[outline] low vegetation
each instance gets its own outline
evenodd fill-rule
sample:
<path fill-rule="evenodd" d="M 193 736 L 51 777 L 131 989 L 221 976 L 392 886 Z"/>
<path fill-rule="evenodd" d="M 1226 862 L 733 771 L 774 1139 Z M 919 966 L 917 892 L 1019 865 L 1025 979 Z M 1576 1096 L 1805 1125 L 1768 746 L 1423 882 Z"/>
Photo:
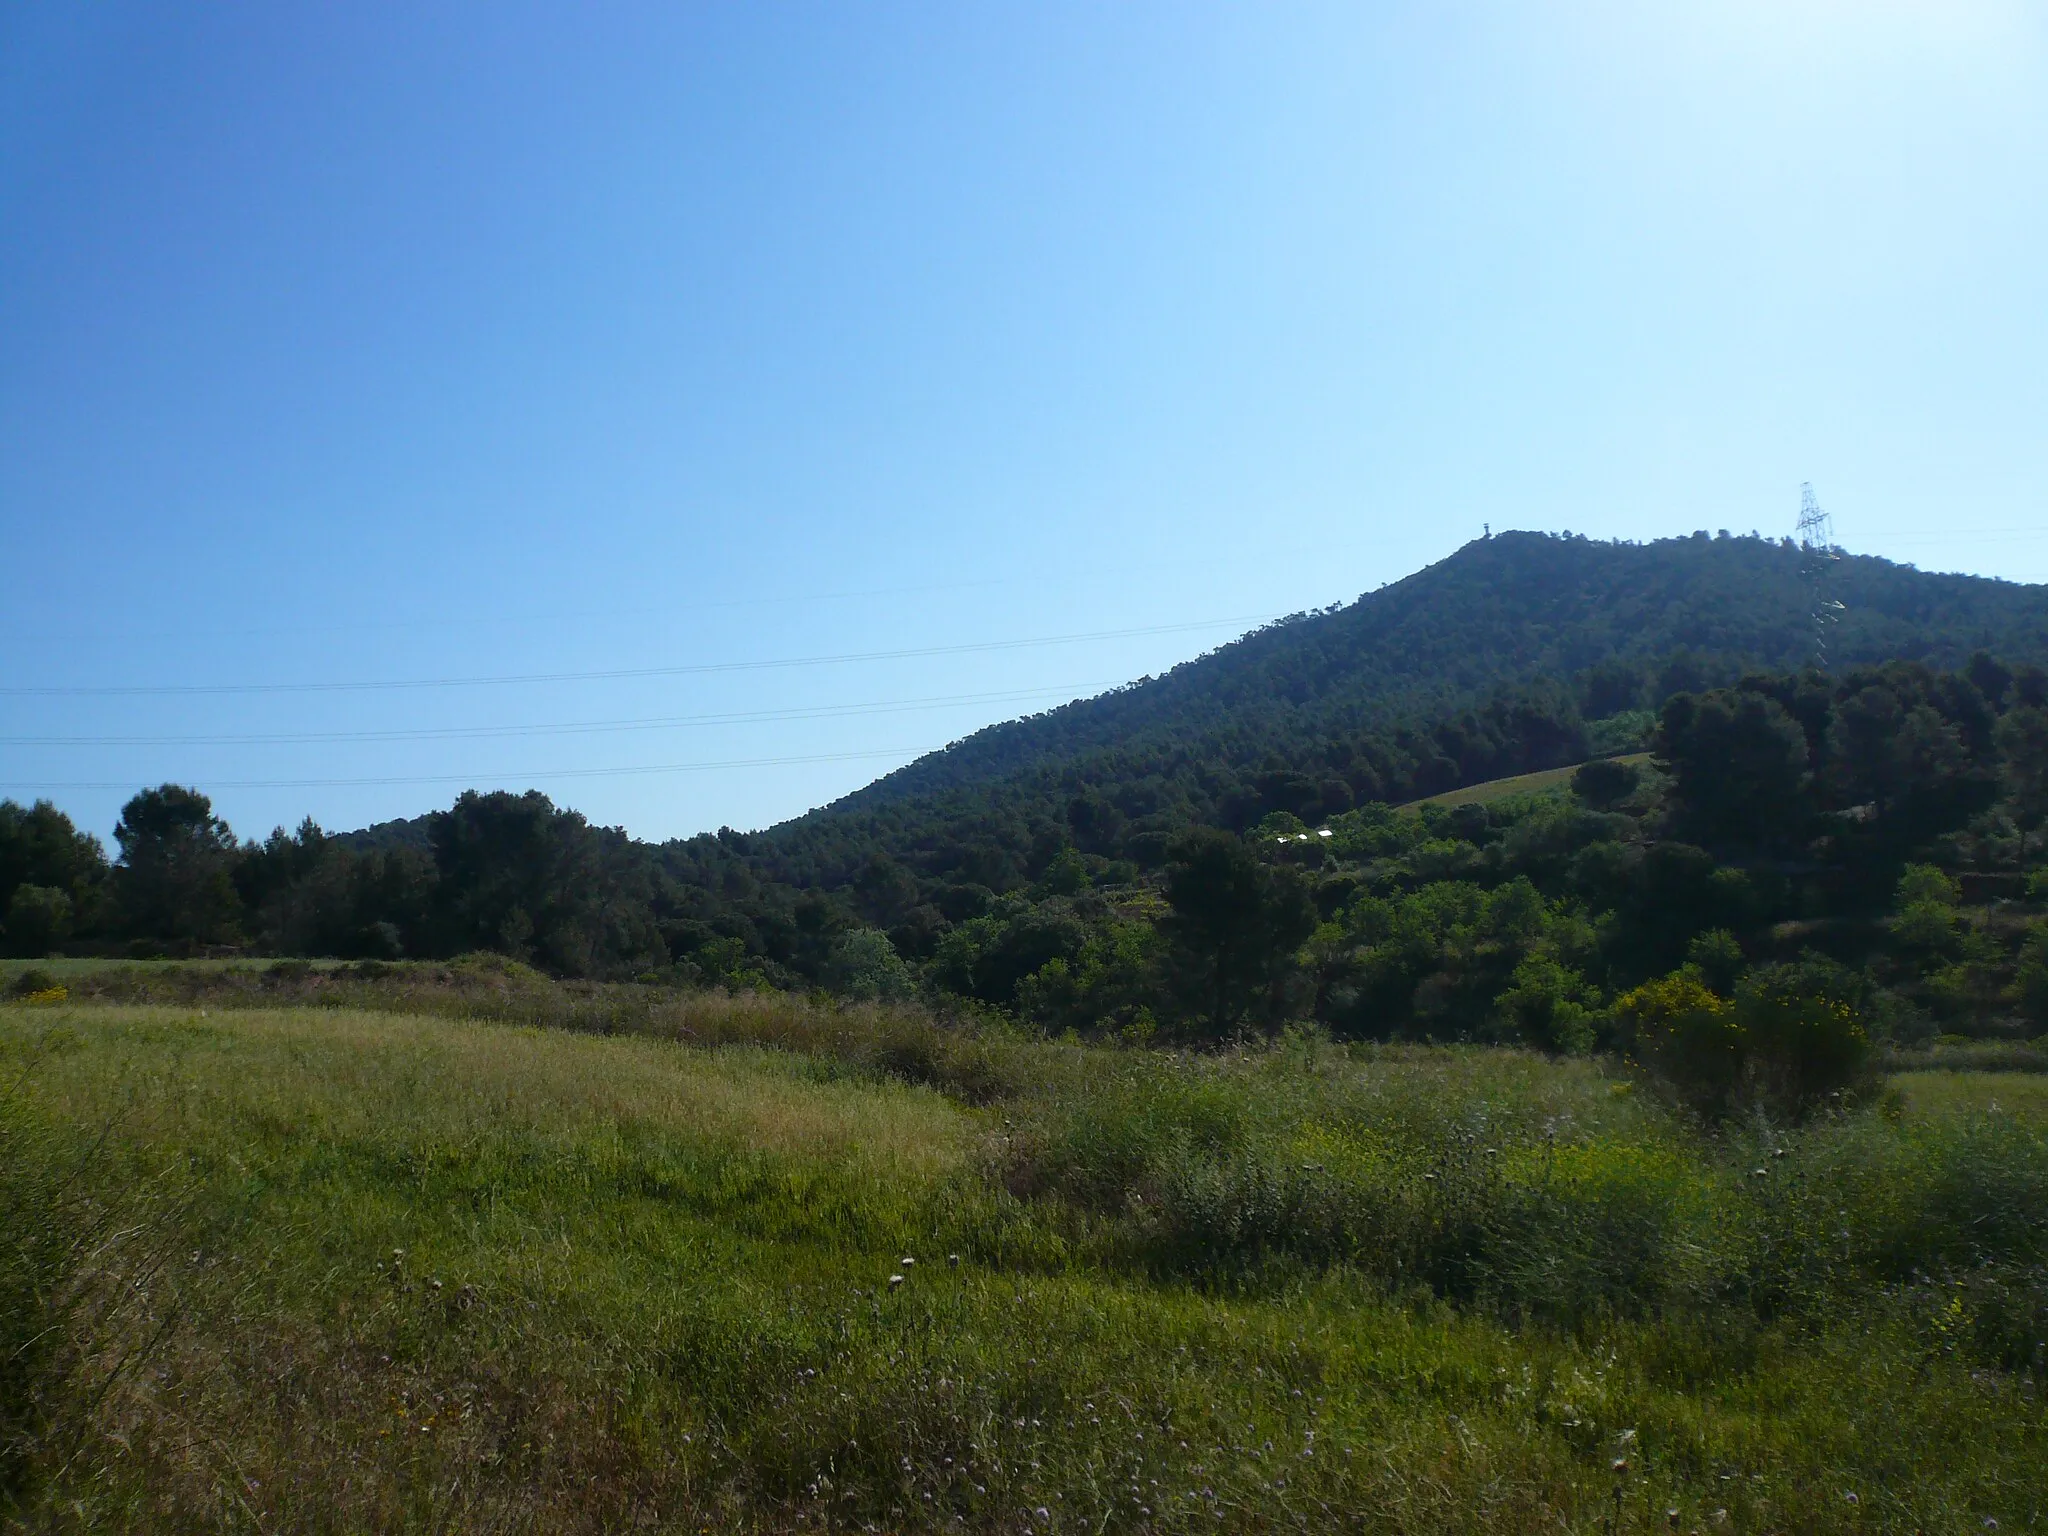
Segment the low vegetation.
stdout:
<path fill-rule="evenodd" d="M 1310 1032 L 1220 1053 L 1046 1041 L 997 1021 L 937 1020 L 914 1007 L 560 984 L 496 959 L 444 967 L 67 967 L 64 998 L 0 1006 L 6 1505 L 20 1529 L 907 1530 L 1934 1530 L 2025 1529 L 2047 1519 L 2048 1105 L 2024 1072 L 1921 1071 L 1793 1124 L 1754 1116 L 1707 1129 L 1622 1064 L 1497 1048 L 1338 1044 Z"/>

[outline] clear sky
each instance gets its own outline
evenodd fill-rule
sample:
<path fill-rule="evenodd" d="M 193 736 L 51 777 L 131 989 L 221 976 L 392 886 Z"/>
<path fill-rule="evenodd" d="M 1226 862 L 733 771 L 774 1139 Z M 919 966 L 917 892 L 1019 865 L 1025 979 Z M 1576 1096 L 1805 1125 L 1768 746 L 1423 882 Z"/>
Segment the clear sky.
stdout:
<path fill-rule="evenodd" d="M 245 836 L 309 813 L 335 829 L 444 806 L 461 787 L 533 787 L 643 837 L 773 823 L 984 724 L 1172 665 L 1265 617 L 1349 599 L 1447 554 L 1487 524 L 1645 539 L 1704 527 L 1788 532 L 1811 479 L 1848 547 L 1934 567 L 2048 581 L 2048 10 L 2033 0 L 1172 4 L 12 5 L 0 17 L 0 796 L 47 795 L 102 833 L 133 786 L 170 779 L 200 785 Z"/>

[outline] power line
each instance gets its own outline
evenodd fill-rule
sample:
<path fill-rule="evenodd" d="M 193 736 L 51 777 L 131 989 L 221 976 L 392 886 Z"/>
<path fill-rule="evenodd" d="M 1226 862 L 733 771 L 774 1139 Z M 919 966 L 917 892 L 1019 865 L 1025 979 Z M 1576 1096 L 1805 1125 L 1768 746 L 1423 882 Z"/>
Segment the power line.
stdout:
<path fill-rule="evenodd" d="M 520 781 L 647 775 L 743 769 L 886 758 L 917 759 L 936 748 L 907 748 L 737 760 L 475 774 L 409 775 L 260 780 L 204 780 L 202 786 L 210 790 L 382 786 L 440 784 L 475 784 L 481 780 Z M 133 780 L 64 782 L 36 781 L 0 784 L 0 789 L 16 791 L 133 790 Z"/>
<path fill-rule="evenodd" d="M 487 624 L 521 627 L 599 617 L 612 618 L 656 615 L 670 618 L 723 610 L 768 606 L 810 605 L 830 602 L 972 590 L 1020 584 L 1030 577 L 1014 577 L 889 587 L 826 593 L 777 595 L 650 606 L 615 606 L 597 609 L 556 609 L 545 612 L 496 611 L 479 615 L 446 616 L 231 628 L 188 626 L 171 629 L 124 629 L 117 626 L 93 626 L 97 634 L 130 640 L 154 638 L 250 638 L 273 635 L 352 634 L 460 627 L 466 630 Z"/>
<path fill-rule="evenodd" d="M 617 680 L 773 670 L 1000 651 L 1195 631 L 1233 625 L 1266 623 L 1276 616 L 1267 614 L 1023 639 L 796 658 L 573 672 L 355 682 L 242 684 L 81 686 L 56 685 L 0 687 L 0 697 L 102 697 L 244 695 L 386 691 Z"/>
<path fill-rule="evenodd" d="M 233 746 L 510 738 L 761 723 L 860 716 L 1083 695 L 1087 689 L 1114 687 L 1115 683 L 1092 683 L 1000 692 L 720 714 L 538 724 L 523 726 L 482 726 L 324 732 L 165 736 L 54 736 L 0 737 L 0 747 L 92 747 Z"/>
<path fill-rule="evenodd" d="M 2016 530 L 1957 530 L 1937 536 L 1872 536 L 1864 542 L 1875 546 L 1890 547 L 1914 547 L 1943 546 L 1960 542 L 1987 544 L 2037 542 L 2048 536 L 2048 530 Z"/>
<path fill-rule="evenodd" d="M 250 638 L 274 635 L 349 634 L 451 629 L 471 630 L 481 625 L 522 627 L 580 619 L 652 616 L 671 618 L 745 608 L 817 604 L 936 593 L 955 593 L 1029 585 L 1041 588 L 1076 573 L 1071 568 L 1022 570 L 1012 566 L 1005 575 L 827 592 L 772 594 L 747 597 L 581 608 L 518 609 L 501 605 L 481 614 L 436 613 L 431 616 L 227 627 L 187 624 L 159 627 L 126 627 L 95 622 L 71 631 L 128 639 Z M 1325 562 L 1335 555 L 1381 548 L 1376 540 L 1331 541 L 1298 544 L 1261 544 L 1260 554 L 1265 557 L 1311 556 Z M 1149 571 L 1213 568 L 1220 555 L 1210 550 L 1190 550 L 1176 556 L 1154 556 L 1145 561 Z M 33 636 L 44 639 L 54 630 L 51 620 L 36 619 Z M 12 616 L 0 616 L 0 633 L 5 633 Z M 54 627 L 63 628 L 63 616 L 57 616 Z"/>

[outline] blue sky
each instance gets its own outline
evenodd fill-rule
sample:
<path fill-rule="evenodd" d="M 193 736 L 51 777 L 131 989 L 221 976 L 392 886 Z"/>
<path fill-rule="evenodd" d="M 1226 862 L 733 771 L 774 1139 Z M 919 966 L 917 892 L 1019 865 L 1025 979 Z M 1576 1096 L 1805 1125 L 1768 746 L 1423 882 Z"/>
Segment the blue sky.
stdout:
<path fill-rule="evenodd" d="M 1787 532 L 1811 479 L 1848 546 L 1932 567 L 2048 581 L 2048 11 L 2027 2 L 1203 5 L 15 6 L 0 12 L 0 683 L 0 731 L 0 796 L 48 796 L 103 833 L 134 785 L 197 783 L 245 836 L 308 814 L 337 829 L 445 805 L 461 787 L 529 787 L 646 837 L 773 823 L 979 726 L 1172 665 L 1265 617 L 1349 599 L 1449 553 L 1487 524 L 1644 539 L 1704 527 Z"/>

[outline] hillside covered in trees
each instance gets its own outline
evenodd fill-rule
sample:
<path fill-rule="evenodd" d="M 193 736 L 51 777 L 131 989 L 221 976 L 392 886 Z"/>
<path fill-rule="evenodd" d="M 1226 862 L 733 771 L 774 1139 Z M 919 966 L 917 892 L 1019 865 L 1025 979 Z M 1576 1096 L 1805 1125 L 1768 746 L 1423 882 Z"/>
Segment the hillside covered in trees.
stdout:
<path fill-rule="evenodd" d="M 0 806 L 0 938 L 12 953 L 244 951 L 387 961 L 494 949 L 561 975 L 949 999 L 1043 1027 L 1208 1038 L 1309 1018 L 1342 1035 L 1525 1040 L 1564 1050 L 1611 1036 L 1621 998 L 1683 969 L 1720 997 L 1783 965 L 1889 1033 L 2030 1033 L 2048 1023 L 2048 953 L 2033 914 L 2031 868 L 2048 792 L 2048 602 L 2043 590 L 1845 558 L 1834 581 L 1847 610 L 1830 639 L 1831 673 L 1815 672 L 1799 550 L 1763 539 L 1697 536 L 1640 546 L 1504 534 L 1347 606 L 1280 622 L 1153 680 L 976 735 L 782 827 L 645 845 L 531 794 L 466 794 L 444 813 L 337 836 L 312 825 L 242 843 L 195 790 L 163 785 L 125 808 L 114 862 L 50 804 Z M 1449 808 L 1411 804 L 1460 786 L 1590 760 L 1567 792 Z"/>

